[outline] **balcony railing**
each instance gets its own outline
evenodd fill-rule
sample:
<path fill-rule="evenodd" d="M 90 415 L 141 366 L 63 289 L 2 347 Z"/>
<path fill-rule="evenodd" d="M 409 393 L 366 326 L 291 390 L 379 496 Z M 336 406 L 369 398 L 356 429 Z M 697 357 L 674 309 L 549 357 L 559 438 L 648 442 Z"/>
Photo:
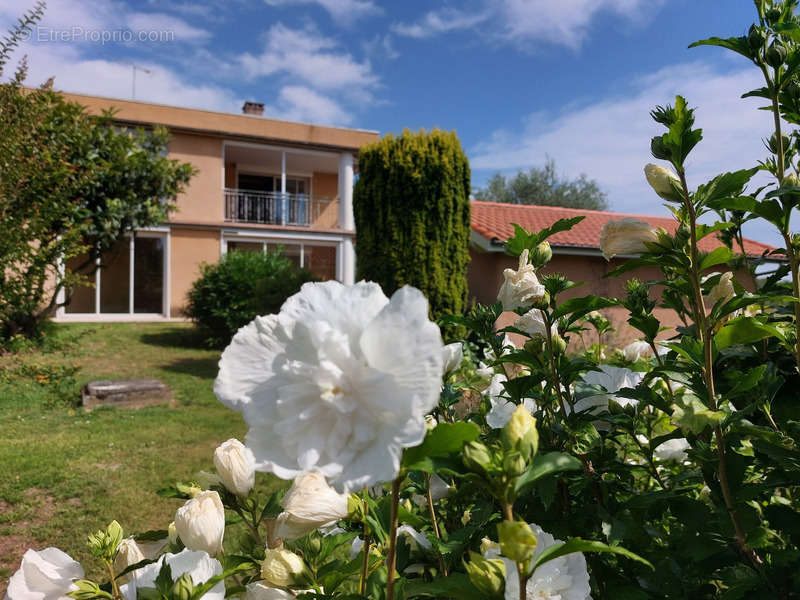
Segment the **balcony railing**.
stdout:
<path fill-rule="evenodd" d="M 294 194 L 278 192 L 267 192 L 251 190 L 226 188 L 224 192 L 225 214 L 225 222 L 246 223 L 311 227 L 334 228 L 338 226 L 338 216 L 335 207 L 331 207 L 332 198 L 305 194 Z"/>

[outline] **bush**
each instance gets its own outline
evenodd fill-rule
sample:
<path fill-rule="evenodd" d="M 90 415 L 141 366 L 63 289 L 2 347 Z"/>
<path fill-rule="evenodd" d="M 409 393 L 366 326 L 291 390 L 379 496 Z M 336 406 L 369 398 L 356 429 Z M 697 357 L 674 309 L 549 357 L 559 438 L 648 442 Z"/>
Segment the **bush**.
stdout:
<path fill-rule="evenodd" d="M 452 313 L 462 313 L 466 304 L 470 230 L 470 171 L 468 161 L 455 134 L 436 130 L 429 132 L 404 132 L 398 137 L 390 135 L 361 149 L 359 156 L 359 177 L 354 190 L 354 217 L 358 237 L 356 246 L 358 278 L 378 282 L 388 296 L 406 283 L 420 289 L 429 300 L 432 314 L 437 317 Z"/>
<path fill-rule="evenodd" d="M 289 259 L 277 252 L 256 253 L 234 251 L 226 254 L 219 263 L 202 265 L 201 275 L 194 283 L 188 295 L 187 314 L 199 328 L 209 346 L 221 347 L 226 345 L 237 330 L 251 321 L 257 316 L 277 312 L 285 300 L 299 290 L 303 283 L 316 280 L 308 270 L 296 268 Z"/>

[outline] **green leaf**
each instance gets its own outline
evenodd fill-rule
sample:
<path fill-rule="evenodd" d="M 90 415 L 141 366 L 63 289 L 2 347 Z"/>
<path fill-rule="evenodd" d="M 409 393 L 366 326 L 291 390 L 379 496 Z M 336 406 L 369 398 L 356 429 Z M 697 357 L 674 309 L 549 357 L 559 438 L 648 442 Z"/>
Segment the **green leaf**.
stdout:
<path fill-rule="evenodd" d="M 532 575 L 537 568 L 546 563 L 557 558 L 576 552 L 587 552 L 610 553 L 617 554 L 644 564 L 654 570 L 653 566 L 650 562 L 636 554 L 624 548 L 617 546 L 612 546 L 596 541 L 584 540 L 580 538 L 569 538 L 566 542 L 548 547 L 537 557 L 532 566 L 531 573 Z"/>
<path fill-rule="evenodd" d="M 406 449 L 403 455 L 402 463 L 403 467 L 409 470 L 424 470 L 420 468 L 426 459 L 443 457 L 460 451 L 464 443 L 476 440 L 481 432 L 475 423 L 463 422 L 457 423 L 441 423 L 428 432 L 422 444 L 415 447 Z"/>
<path fill-rule="evenodd" d="M 734 258 L 734 254 L 728 247 L 723 245 L 716 248 L 703 258 L 701 261 L 699 269 L 703 271 L 717 265 L 726 263 Z"/>
<path fill-rule="evenodd" d="M 544 228 L 537 232 L 528 232 L 522 227 L 516 223 L 512 223 L 515 232 L 513 237 L 509 238 L 504 244 L 505 251 L 514 256 L 519 256 L 526 249 L 532 252 L 534 248 L 551 236 L 557 233 L 570 230 L 575 225 L 584 219 L 584 215 L 575 217 L 557 220 L 553 225 Z"/>
<path fill-rule="evenodd" d="M 727 323 L 715 334 L 714 338 L 717 348 L 721 349 L 736 345 L 750 344 L 766 338 L 775 336 L 782 339 L 783 337 L 775 327 L 761 322 L 755 318 L 743 316 L 732 320 Z"/>
<path fill-rule="evenodd" d="M 746 37 L 719 38 L 715 36 L 707 39 L 697 41 L 687 46 L 690 48 L 701 46 L 715 46 L 725 48 L 733 51 L 752 60 L 753 57 Z"/>
<path fill-rule="evenodd" d="M 517 478 L 515 485 L 515 491 L 518 493 L 527 486 L 546 476 L 559 472 L 580 470 L 582 467 L 580 460 L 568 454 L 559 452 L 549 452 L 551 453 L 539 454 L 534 457 L 527 471 Z"/>
<path fill-rule="evenodd" d="M 674 409 L 671 417 L 673 422 L 682 429 L 695 434 L 699 434 L 708 427 L 714 426 L 721 422 L 725 415 L 720 411 L 713 411 L 708 408 L 697 398 L 693 396 L 685 395 L 680 401 L 674 405 Z"/>

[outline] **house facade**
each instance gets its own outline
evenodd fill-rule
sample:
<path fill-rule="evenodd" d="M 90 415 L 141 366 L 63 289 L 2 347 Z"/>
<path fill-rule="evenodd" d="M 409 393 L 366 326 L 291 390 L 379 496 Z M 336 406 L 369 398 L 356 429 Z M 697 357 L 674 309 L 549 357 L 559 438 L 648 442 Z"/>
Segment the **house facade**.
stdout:
<path fill-rule="evenodd" d="M 171 135 L 167 156 L 192 164 L 197 172 L 176 202 L 177 208 L 166 223 L 126 238 L 100 259 L 104 267 L 96 272 L 94 286 L 74 289 L 69 305 L 58 309 L 57 320 L 153 320 L 183 317 L 187 294 L 203 263 L 214 263 L 230 250 L 259 251 L 278 248 L 298 266 L 304 267 L 322 279 L 352 282 L 355 274 L 354 231 L 352 207 L 353 184 L 359 147 L 379 139 L 376 132 L 279 121 L 262 117 L 263 105 L 247 102 L 240 115 L 65 93 L 65 99 L 82 104 L 92 115 L 113 108 L 115 121 L 123 127 L 147 127 L 157 124 L 167 127 Z"/>

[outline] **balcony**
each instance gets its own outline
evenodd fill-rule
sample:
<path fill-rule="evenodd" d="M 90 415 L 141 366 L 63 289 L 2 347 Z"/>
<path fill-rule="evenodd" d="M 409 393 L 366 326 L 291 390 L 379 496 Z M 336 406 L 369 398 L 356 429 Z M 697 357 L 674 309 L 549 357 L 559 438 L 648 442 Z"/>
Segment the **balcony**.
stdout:
<path fill-rule="evenodd" d="M 338 208 L 332 197 L 304 194 L 296 194 L 277 192 L 270 192 L 233 188 L 225 188 L 224 193 L 225 221 L 233 223 L 259 224 L 332 229 L 338 227 Z"/>

